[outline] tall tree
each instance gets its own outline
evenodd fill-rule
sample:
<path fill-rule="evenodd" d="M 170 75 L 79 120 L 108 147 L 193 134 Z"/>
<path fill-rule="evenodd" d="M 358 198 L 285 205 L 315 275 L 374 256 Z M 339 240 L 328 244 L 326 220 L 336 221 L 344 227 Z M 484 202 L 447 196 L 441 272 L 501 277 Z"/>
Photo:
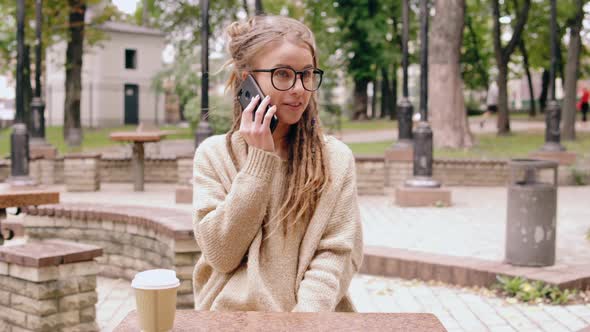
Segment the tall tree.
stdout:
<path fill-rule="evenodd" d="M 385 44 L 387 43 L 386 34 L 389 29 L 387 22 L 387 14 L 383 11 L 382 3 L 377 0 L 348 0 L 339 2 L 335 9 L 343 42 L 340 46 L 347 58 L 346 63 L 349 75 L 353 78 L 354 84 L 352 120 L 367 119 L 367 104 L 368 100 L 367 91 L 368 83 L 375 80 L 377 69 L 383 62 Z"/>
<path fill-rule="evenodd" d="M 258 15 L 264 14 L 264 9 L 263 5 L 262 0 L 255 0 L 255 14 Z"/>
<path fill-rule="evenodd" d="M 493 26 L 493 40 L 496 62 L 498 69 L 497 86 L 498 84 L 498 110 L 497 125 L 498 135 L 510 134 L 510 125 L 508 103 L 507 83 L 508 79 L 508 65 L 510 58 L 516 47 L 520 41 L 523 30 L 528 18 L 529 11 L 531 0 L 524 0 L 524 4 L 517 14 L 517 21 L 513 28 L 513 32 L 511 38 L 506 46 L 502 46 L 501 37 L 502 33 L 500 23 L 500 7 L 499 0 L 492 0 Z"/>
<path fill-rule="evenodd" d="M 453 148 L 468 147 L 473 146 L 473 138 L 468 127 L 463 94 L 463 83 L 461 75 L 460 60 L 464 26 L 465 0 L 435 0 L 435 15 L 432 20 L 432 27 L 430 31 L 429 56 L 429 77 L 428 88 L 430 101 L 429 106 L 430 121 L 432 126 L 434 145 L 440 147 L 449 147 Z"/>
<path fill-rule="evenodd" d="M 563 120 L 563 125 L 561 129 L 561 137 L 565 140 L 573 140 L 576 138 L 575 129 L 576 107 L 577 82 L 580 70 L 579 71 L 580 50 L 582 46 L 580 33 L 582 28 L 582 23 L 584 15 L 584 5 L 586 1 L 582 0 L 576 0 L 576 9 L 575 16 L 568 21 L 569 31 L 569 44 L 567 54 L 567 62 L 565 72 L 565 94 L 562 106 Z"/>
<path fill-rule="evenodd" d="M 528 86 L 530 99 L 529 112 L 529 117 L 536 117 L 536 106 L 534 90 L 533 86 L 532 79 L 528 57 L 528 52 L 526 48 L 525 43 L 522 38 L 519 44 L 519 50 L 523 58 L 523 62 L 526 75 L 527 79 Z"/>
<path fill-rule="evenodd" d="M 69 17 L 69 23 L 70 37 L 67 44 L 66 57 L 65 99 L 64 106 L 64 139 L 69 146 L 79 146 L 82 141 L 82 132 L 80 116 L 80 107 L 82 84 L 81 85 L 82 73 L 85 18 L 86 10 L 86 0 L 68 0 L 70 12 Z"/>

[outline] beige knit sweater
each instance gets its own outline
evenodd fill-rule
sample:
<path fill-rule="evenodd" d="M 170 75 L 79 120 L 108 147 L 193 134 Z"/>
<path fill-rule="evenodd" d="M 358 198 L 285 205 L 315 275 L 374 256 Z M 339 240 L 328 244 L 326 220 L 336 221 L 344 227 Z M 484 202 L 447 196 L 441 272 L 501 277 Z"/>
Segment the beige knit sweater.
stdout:
<path fill-rule="evenodd" d="M 239 133 L 232 135 L 232 145 L 238 161 L 237 168 L 233 165 L 225 143 L 225 135 L 211 137 L 201 144 L 195 153 L 194 166 L 193 224 L 196 240 L 202 252 L 193 272 L 193 286 L 196 310 L 265 311 L 355 311 L 346 292 L 352 278 L 359 268 L 362 260 L 362 229 L 357 200 L 354 157 L 348 147 L 334 138 L 327 137 L 325 142 L 333 181 L 321 197 L 311 221 L 307 223 L 300 222 L 288 229 L 286 237 L 282 228 L 265 238 L 277 226 L 270 224 L 282 203 L 280 194 L 285 187 L 287 163 L 274 154 L 248 146 Z"/>

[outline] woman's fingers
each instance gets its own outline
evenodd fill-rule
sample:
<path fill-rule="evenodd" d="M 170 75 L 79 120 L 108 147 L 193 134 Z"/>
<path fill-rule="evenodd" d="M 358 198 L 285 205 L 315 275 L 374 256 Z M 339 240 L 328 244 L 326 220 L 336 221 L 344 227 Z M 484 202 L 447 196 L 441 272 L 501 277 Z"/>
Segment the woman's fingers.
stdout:
<path fill-rule="evenodd" d="M 247 107 L 243 110 L 242 114 L 241 125 L 242 128 L 250 128 L 252 123 L 253 116 L 253 112 L 260 99 L 260 98 L 259 94 L 253 98 L 251 100 Z"/>
<path fill-rule="evenodd" d="M 255 128 L 258 128 L 262 123 L 264 116 L 265 111 L 267 108 L 270 102 L 270 97 L 266 96 L 262 101 L 255 112 L 255 118 L 254 120 L 255 124 Z"/>
<path fill-rule="evenodd" d="M 263 128 L 269 128 L 270 131 L 270 124 L 272 119 L 275 114 L 277 109 L 276 105 L 273 105 L 268 111 L 264 117 L 262 125 Z"/>

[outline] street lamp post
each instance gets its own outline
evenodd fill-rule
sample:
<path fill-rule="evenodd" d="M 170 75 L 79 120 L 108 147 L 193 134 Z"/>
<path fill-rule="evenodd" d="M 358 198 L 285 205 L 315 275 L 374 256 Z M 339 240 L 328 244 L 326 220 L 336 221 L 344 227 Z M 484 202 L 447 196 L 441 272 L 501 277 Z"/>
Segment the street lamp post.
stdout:
<path fill-rule="evenodd" d="M 202 26 L 201 31 L 201 63 L 202 75 L 201 80 L 201 114 L 199 124 L 195 134 L 195 147 L 198 147 L 205 139 L 213 134 L 213 131 L 208 120 L 209 113 L 208 100 L 208 49 L 209 27 L 208 17 L 209 1 L 207 0 L 200 0 Z"/>
<path fill-rule="evenodd" d="M 45 144 L 45 121 L 44 114 L 45 104 L 42 98 L 41 87 L 41 82 L 40 75 L 41 77 L 42 37 L 42 0 L 36 0 L 36 29 L 35 68 L 35 93 L 31 103 L 32 114 L 31 121 L 31 144 Z"/>
<path fill-rule="evenodd" d="M 398 111 L 398 140 L 394 146 L 394 148 L 401 149 L 412 147 L 412 124 L 413 106 L 409 100 L 408 93 L 408 46 L 409 24 L 409 5 L 408 0 L 403 0 L 402 19 L 403 24 L 402 33 L 402 64 L 403 74 L 402 91 L 403 95 L 397 107 Z"/>
<path fill-rule="evenodd" d="M 16 100 L 15 104 L 16 108 L 15 121 L 11 135 L 11 175 L 10 182 L 14 185 L 23 185 L 30 184 L 29 171 L 29 154 L 27 126 L 24 122 L 24 42 L 24 36 L 25 28 L 24 24 L 25 16 L 25 7 L 24 0 L 17 0 L 17 37 L 17 57 L 16 80 Z"/>
<path fill-rule="evenodd" d="M 545 109 L 545 120 L 546 124 L 545 137 L 545 143 L 540 150 L 547 152 L 555 152 L 564 151 L 565 147 L 560 144 L 560 130 L 561 110 L 555 96 L 555 83 L 557 54 L 557 39 L 556 35 L 557 31 L 556 12 L 556 0 L 551 0 L 551 31 L 550 35 L 551 51 L 550 78 L 550 96 Z"/>
<path fill-rule="evenodd" d="M 414 132 L 413 178 L 406 181 L 405 185 L 409 187 L 432 188 L 440 188 L 440 183 L 432 178 L 433 150 L 433 134 L 430 126 L 428 122 L 428 21 L 429 17 L 428 6 L 428 0 L 420 0 L 421 28 L 420 34 L 421 44 L 421 55 L 420 64 L 421 68 L 420 75 L 420 120 Z"/>

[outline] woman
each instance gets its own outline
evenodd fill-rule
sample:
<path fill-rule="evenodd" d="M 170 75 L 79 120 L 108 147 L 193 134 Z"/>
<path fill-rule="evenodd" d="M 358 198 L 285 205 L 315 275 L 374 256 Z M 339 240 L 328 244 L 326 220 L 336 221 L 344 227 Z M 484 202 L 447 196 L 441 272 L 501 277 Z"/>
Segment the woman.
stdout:
<path fill-rule="evenodd" d="M 194 233 L 202 254 L 192 274 L 196 310 L 283 311 L 355 311 L 346 293 L 352 277 L 359 269 L 362 258 L 362 232 L 356 192 L 354 158 L 347 146 L 333 138 L 324 136 L 318 121 L 316 94 L 323 72 L 317 68 L 317 54 L 313 35 L 307 27 L 294 19 L 271 16 L 257 16 L 244 23 L 235 22 L 228 27 L 231 74 L 227 85 L 235 97 L 242 81 L 251 73 L 267 98 L 255 98 L 243 111 L 237 100 L 233 101 L 234 123 L 228 134 L 210 137 L 197 148 L 194 161 Z M 275 113 L 280 121 L 272 134 L 269 123 Z M 264 110 L 268 104 L 273 105 L 264 116 Z"/>

